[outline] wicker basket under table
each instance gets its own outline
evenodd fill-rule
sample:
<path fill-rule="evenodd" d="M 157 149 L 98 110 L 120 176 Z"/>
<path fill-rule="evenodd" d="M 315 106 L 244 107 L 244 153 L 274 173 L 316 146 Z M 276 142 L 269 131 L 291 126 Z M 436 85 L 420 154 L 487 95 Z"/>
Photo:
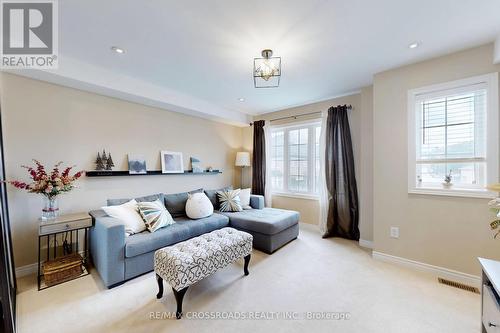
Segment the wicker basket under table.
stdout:
<path fill-rule="evenodd" d="M 77 253 L 53 259 L 55 260 L 48 261 L 43 264 L 43 272 L 45 284 L 48 286 L 51 286 L 77 277 L 83 273 L 83 258 Z"/>

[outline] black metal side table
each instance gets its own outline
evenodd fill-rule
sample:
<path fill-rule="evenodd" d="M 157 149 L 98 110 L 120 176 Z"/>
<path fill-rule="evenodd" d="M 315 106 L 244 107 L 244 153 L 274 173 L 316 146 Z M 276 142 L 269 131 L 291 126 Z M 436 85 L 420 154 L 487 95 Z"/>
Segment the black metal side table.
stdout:
<path fill-rule="evenodd" d="M 48 288 L 57 284 L 48 286 L 45 282 L 42 270 L 43 263 L 71 253 L 76 253 L 80 254 L 83 260 L 83 269 L 81 274 L 72 278 L 59 283 L 58 284 L 72 280 L 89 274 L 89 263 L 90 253 L 88 245 L 90 234 L 88 231 L 92 224 L 92 219 L 90 215 L 86 213 L 79 213 L 60 216 L 53 220 L 43 221 L 39 221 L 38 252 L 38 269 L 37 278 L 39 291 Z"/>

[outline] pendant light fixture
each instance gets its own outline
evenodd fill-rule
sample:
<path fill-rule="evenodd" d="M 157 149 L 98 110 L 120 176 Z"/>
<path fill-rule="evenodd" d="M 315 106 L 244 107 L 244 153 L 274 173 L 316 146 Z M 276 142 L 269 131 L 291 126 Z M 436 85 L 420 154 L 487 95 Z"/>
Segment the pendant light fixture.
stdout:
<path fill-rule="evenodd" d="M 273 53 L 272 49 L 266 49 L 261 52 L 263 58 L 254 58 L 254 69 L 253 73 L 254 79 L 254 84 L 255 88 L 269 88 L 278 87 L 280 82 L 281 72 L 281 57 L 272 57 Z"/>

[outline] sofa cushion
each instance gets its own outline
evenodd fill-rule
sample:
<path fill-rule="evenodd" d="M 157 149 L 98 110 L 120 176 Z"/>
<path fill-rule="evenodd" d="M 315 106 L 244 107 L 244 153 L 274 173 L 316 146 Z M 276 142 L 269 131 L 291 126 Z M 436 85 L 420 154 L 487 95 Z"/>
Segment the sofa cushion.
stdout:
<path fill-rule="evenodd" d="M 158 230 L 153 233 L 147 231 L 127 237 L 125 241 L 125 257 L 129 258 L 156 250 L 200 235 L 218 229 L 228 226 L 229 222 L 229 218 L 220 214 L 215 213 L 208 217 L 196 220 L 192 220 L 186 217 L 177 218 L 174 224 Z"/>
<path fill-rule="evenodd" d="M 138 202 L 137 207 L 138 211 L 142 218 L 147 228 L 150 232 L 154 232 L 162 228 L 175 223 L 171 215 L 165 207 L 164 202 L 159 200 L 156 200 L 152 202 Z"/>
<path fill-rule="evenodd" d="M 240 188 L 235 190 L 228 190 L 216 192 L 219 200 L 219 210 L 222 212 L 238 212 L 243 210 L 239 196 L 240 192 Z"/>
<path fill-rule="evenodd" d="M 186 192 L 171 194 L 164 194 L 164 199 L 165 205 L 167 209 L 174 218 L 184 216 L 186 215 L 185 209 L 186 203 L 188 199 L 188 193 L 192 194 L 195 193 L 203 192 L 202 188 L 188 192 Z"/>
<path fill-rule="evenodd" d="M 240 189 L 240 194 L 239 194 L 241 205 L 243 209 L 252 209 L 251 205 L 250 204 L 251 192 L 251 188 Z"/>
<path fill-rule="evenodd" d="M 188 199 L 185 206 L 186 214 L 190 219 L 198 219 L 207 217 L 213 214 L 214 209 L 212 204 L 208 198 L 205 193 L 196 193 L 188 195 Z"/>
<path fill-rule="evenodd" d="M 102 210 L 109 216 L 120 220 L 125 226 L 125 234 L 130 235 L 142 232 L 146 230 L 146 226 L 142 218 L 137 210 L 137 201 L 133 199 L 120 205 L 102 207 Z"/>
<path fill-rule="evenodd" d="M 204 191 L 207 196 L 210 200 L 215 210 L 218 210 L 219 208 L 219 202 L 217 192 L 222 191 L 233 190 L 233 188 L 232 186 L 228 186 L 223 188 L 212 190 L 206 190 Z"/>
<path fill-rule="evenodd" d="M 300 217 L 299 213 L 295 211 L 272 208 L 266 208 L 262 209 L 258 209 L 244 210 L 240 212 L 219 212 L 219 213 L 229 217 L 231 226 L 240 229 L 258 232 L 263 234 L 272 235 L 280 232 L 298 223 Z"/>
<path fill-rule="evenodd" d="M 159 194 L 155 194 L 139 197 L 134 199 L 138 202 L 152 202 L 158 200 L 162 201 L 163 203 L 163 198 L 164 194 L 162 193 L 157 193 Z M 123 204 L 131 200 L 131 198 L 127 198 L 129 199 L 107 199 L 107 206 L 114 206 Z"/>

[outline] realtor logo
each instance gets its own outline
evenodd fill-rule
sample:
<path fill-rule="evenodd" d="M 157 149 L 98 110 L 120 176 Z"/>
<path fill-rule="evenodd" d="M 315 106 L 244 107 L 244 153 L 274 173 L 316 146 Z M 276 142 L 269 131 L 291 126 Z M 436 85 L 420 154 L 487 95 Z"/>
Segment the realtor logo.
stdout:
<path fill-rule="evenodd" d="M 57 0 L 33 1 L 9 0 L 1 0 L 1 16 L 2 20 L 1 29 L 1 68 L 24 68 L 53 69 L 57 68 L 58 39 L 57 32 Z"/>

